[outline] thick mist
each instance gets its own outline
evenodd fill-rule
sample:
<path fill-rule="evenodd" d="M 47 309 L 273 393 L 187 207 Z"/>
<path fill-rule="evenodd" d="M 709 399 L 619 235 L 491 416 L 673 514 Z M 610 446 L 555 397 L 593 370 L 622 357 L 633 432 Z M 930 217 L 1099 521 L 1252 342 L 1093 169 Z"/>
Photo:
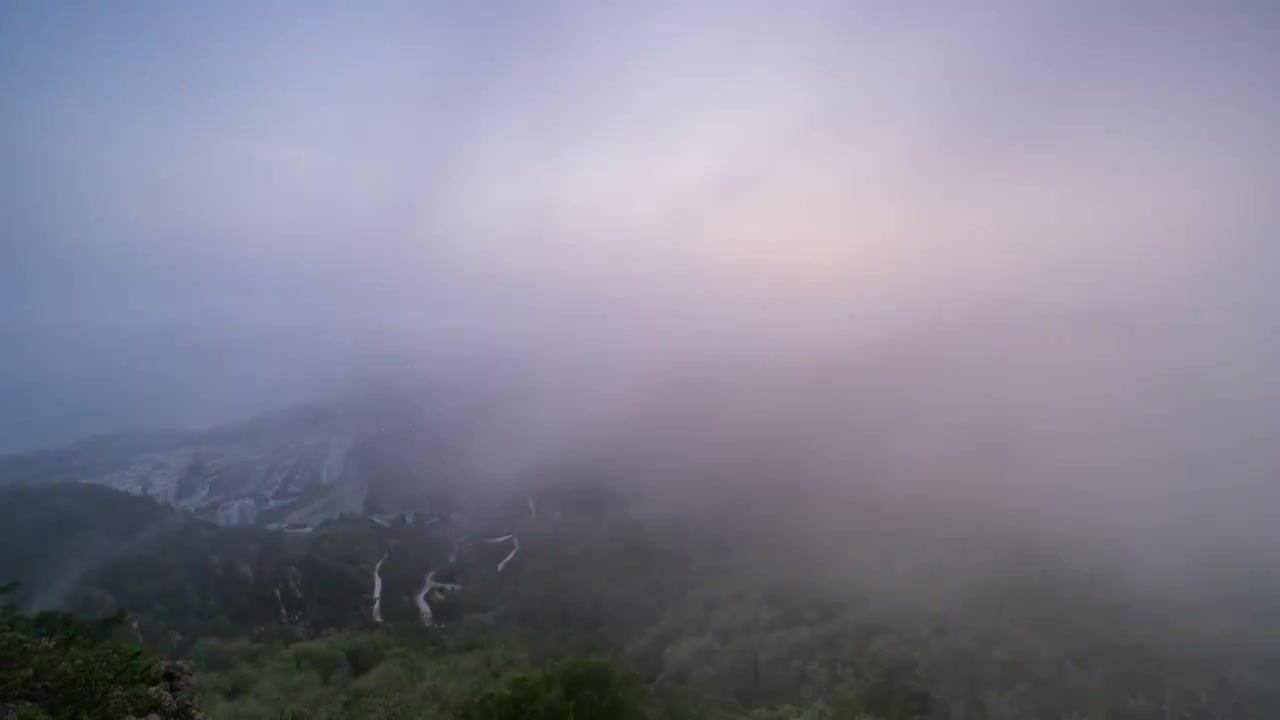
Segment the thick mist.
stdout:
<path fill-rule="evenodd" d="M 507 398 L 472 440 L 476 480 L 519 483 L 566 466 L 606 467 L 624 483 L 667 490 L 691 507 L 724 490 L 777 490 L 838 517 L 876 497 L 936 514 L 1000 511 L 983 522 L 1024 523 L 1173 563 L 1273 549 L 1265 517 L 1274 500 L 1280 324 L 1269 270 L 1275 266 L 1280 112 L 1275 12 L 1258 4 L 977 3 L 920 10 L 889 4 L 812 2 L 784 9 L 771 3 L 496 6 L 379 3 L 374 6 L 12 6 L 0 11 L 0 85 L 9 101 L 0 123 L 0 225 L 4 245 L 0 273 L 0 449 L 19 449 L 136 427 L 211 425 L 279 405 L 393 385 L 417 394 Z"/>

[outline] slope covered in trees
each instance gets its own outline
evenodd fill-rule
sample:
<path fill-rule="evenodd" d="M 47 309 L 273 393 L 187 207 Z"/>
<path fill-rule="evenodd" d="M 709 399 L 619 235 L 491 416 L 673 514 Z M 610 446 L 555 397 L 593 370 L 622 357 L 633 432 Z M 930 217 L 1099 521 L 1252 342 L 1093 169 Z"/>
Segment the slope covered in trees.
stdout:
<path fill-rule="evenodd" d="M 182 663 L 164 661 L 123 637 L 127 616 L 122 612 L 91 621 L 68 613 L 48 611 L 30 615 L 21 614 L 10 598 L 15 586 L 10 584 L 0 588 L 0 717 L 27 720 L 120 720 L 145 717 L 160 720 L 203 720 L 204 716 L 197 708 L 190 668 Z"/>
<path fill-rule="evenodd" d="M 1265 585 L 1246 592 L 1238 576 L 1223 575 L 1219 592 L 1200 594 L 1196 604 L 1127 575 L 1123 564 L 994 528 L 893 532 L 903 519 L 889 516 L 831 528 L 814 519 L 802 538 L 766 522 L 786 506 L 761 497 L 710 509 L 664 509 L 617 493 L 602 495 L 578 485 L 542 489 L 542 512 L 532 517 L 523 494 L 458 520 L 386 527 L 360 517 L 339 518 L 301 535 L 213 527 L 133 497 L 90 486 L 5 487 L 5 508 L 24 507 L 20 522 L 3 525 L 4 575 L 33 584 L 17 596 L 26 608 L 49 601 L 48 583 L 61 584 L 60 606 L 92 613 L 126 610 L 137 623 L 124 628 L 129 638 L 194 663 L 203 706 L 213 718 L 504 718 L 537 693 L 552 718 L 572 694 L 563 663 L 596 656 L 610 666 L 570 665 L 630 698 L 625 704 L 653 717 L 1012 718 L 1244 719 L 1273 717 L 1280 705 L 1276 676 L 1280 631 L 1268 615 Z M 415 601 L 431 571 L 461 590 L 432 597 L 433 627 L 424 627 Z M 83 558 L 84 547 L 103 548 L 70 582 L 44 568 L 62 553 Z M 371 616 L 374 570 L 380 558 L 382 624 Z M 510 545 L 485 540 L 516 533 L 522 550 L 499 571 Z"/>

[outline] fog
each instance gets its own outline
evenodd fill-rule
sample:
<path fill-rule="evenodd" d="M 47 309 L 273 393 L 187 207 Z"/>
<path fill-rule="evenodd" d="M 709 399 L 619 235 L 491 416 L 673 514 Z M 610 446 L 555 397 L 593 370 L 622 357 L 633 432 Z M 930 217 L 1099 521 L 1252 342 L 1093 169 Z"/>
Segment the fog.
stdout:
<path fill-rule="evenodd" d="M 803 3 L 305 4 L 184 6 L 142 2 L 118 5 L 16 4 L 0 9 L 0 145 L 7 160 L 0 169 L 0 449 L 60 444 L 94 432 L 218 423 L 289 402 L 343 396 L 378 384 L 481 397 L 497 386 L 519 388 L 476 442 L 476 477 L 505 482 L 586 458 L 626 459 L 627 482 L 680 489 L 683 498 L 739 487 L 781 487 L 825 501 L 869 488 L 958 506 L 998 505 L 1099 538 L 1224 549 L 1271 547 L 1264 519 L 1275 492 L 1280 320 L 1273 288 L 1280 166 L 1277 12 L 1264 3 L 954 3 L 928 9 L 889 3 Z"/>

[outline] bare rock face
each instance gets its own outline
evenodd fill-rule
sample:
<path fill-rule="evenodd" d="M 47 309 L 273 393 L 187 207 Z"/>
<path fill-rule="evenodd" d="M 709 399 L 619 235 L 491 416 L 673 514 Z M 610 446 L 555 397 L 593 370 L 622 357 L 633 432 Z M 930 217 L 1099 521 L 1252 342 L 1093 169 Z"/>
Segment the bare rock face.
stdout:
<path fill-rule="evenodd" d="M 163 669 L 161 683 L 151 690 L 160 709 L 139 720 L 207 720 L 206 716 L 197 708 L 193 672 L 188 664 L 177 661 L 165 661 Z"/>

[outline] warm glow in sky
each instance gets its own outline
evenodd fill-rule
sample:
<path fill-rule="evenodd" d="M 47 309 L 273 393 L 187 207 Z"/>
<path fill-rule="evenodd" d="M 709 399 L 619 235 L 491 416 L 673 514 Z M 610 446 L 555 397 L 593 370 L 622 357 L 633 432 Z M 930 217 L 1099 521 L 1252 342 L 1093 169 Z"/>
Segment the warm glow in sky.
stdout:
<path fill-rule="evenodd" d="M 844 334 L 987 311 L 1197 314 L 1274 327 L 1271 311 L 1280 172 L 1277 12 L 1267 3 L 1169 2 L 744 2 L 12 3 L 0 10 L 0 147 L 6 160 L 0 170 L 0 327 L 10 339 L 0 358 L 15 388 L 5 396 L 39 416 L 53 387 L 101 387 L 99 367 L 189 389 L 194 367 L 250 347 L 289 369 L 287 379 L 246 369 L 236 382 L 248 387 L 336 377 L 371 345 L 571 336 L 590 344 L 641 343 L 636 334 L 752 333 L 798 327 L 837 344 Z M 202 402 L 227 395 L 211 389 L 205 397 L 152 397 L 156 417 L 205 419 Z"/>

